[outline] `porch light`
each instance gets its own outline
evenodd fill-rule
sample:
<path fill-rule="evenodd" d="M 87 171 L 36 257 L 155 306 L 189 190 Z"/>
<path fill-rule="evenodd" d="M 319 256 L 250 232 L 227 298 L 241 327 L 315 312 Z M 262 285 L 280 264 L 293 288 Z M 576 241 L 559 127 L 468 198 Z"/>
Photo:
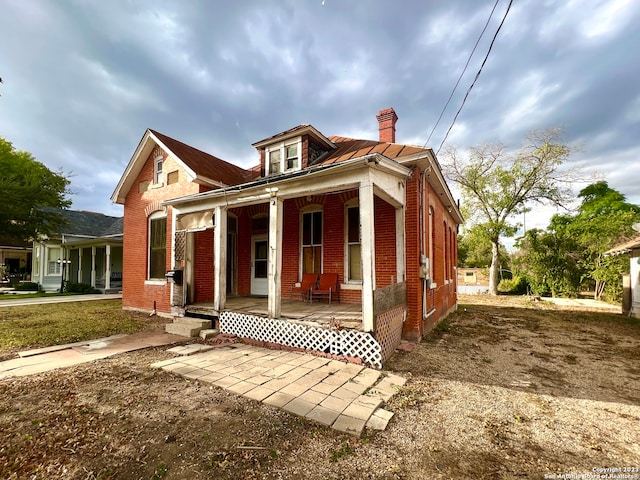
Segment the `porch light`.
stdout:
<path fill-rule="evenodd" d="M 58 258 L 60 259 L 57 260 L 58 265 L 61 265 L 61 280 L 60 293 L 63 293 L 64 289 L 64 279 L 65 267 L 66 265 L 71 263 L 71 260 L 63 259 Z"/>

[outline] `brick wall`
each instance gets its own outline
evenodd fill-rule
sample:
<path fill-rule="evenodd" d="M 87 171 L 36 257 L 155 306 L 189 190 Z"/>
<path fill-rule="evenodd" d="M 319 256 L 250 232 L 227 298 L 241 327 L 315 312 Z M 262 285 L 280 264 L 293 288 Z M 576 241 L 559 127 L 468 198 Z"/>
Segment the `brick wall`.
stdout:
<path fill-rule="evenodd" d="M 157 285 L 146 283 L 148 267 L 148 214 L 163 210 L 159 203 L 164 200 L 198 192 L 200 186 L 188 182 L 185 174 L 174 160 L 166 155 L 160 147 L 156 147 L 148 157 L 125 200 L 124 211 L 123 272 L 123 307 L 148 311 L 153 310 L 155 301 L 157 311 L 166 313 L 170 311 L 170 285 L 164 283 Z M 153 184 L 154 159 L 159 155 L 163 155 L 163 166 L 164 186 L 156 188 Z M 172 212 L 169 207 L 167 214 L 166 270 L 171 269 L 171 234 Z M 178 182 L 170 185 L 166 185 L 166 175 L 178 169 Z M 140 188 L 146 181 L 148 185 L 146 190 Z"/>

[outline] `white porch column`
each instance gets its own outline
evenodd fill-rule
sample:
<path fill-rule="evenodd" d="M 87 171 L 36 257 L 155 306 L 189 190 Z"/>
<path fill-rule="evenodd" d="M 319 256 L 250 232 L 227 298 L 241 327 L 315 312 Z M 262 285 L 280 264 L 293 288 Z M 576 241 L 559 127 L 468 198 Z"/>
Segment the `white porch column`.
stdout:
<path fill-rule="evenodd" d="M 91 285 L 94 289 L 95 288 L 96 282 L 96 247 L 92 245 L 91 250 L 92 259 L 91 266 Z"/>
<path fill-rule="evenodd" d="M 268 314 L 269 318 L 278 318 L 281 314 L 281 281 L 282 259 L 282 240 L 283 212 L 283 201 L 277 197 L 273 196 L 270 200 L 269 207 L 269 235 L 268 242 L 269 246 L 268 259 Z"/>
<path fill-rule="evenodd" d="M 111 264 L 111 245 L 107 244 L 105 248 L 105 291 L 110 289 Z"/>
<path fill-rule="evenodd" d="M 396 231 L 396 251 L 397 275 L 396 282 L 399 283 L 406 281 L 406 264 L 405 251 L 406 247 L 405 238 L 405 211 L 404 207 L 399 207 L 395 209 Z"/>
<path fill-rule="evenodd" d="M 223 309 L 226 303 L 226 269 L 227 263 L 226 259 L 227 255 L 227 213 L 226 208 L 220 207 L 215 207 L 214 214 L 215 218 L 214 225 L 214 308 L 219 311 Z"/>
<path fill-rule="evenodd" d="M 373 332 L 374 328 L 374 291 L 376 287 L 375 270 L 375 233 L 373 184 L 369 183 L 361 183 L 359 189 L 359 203 L 361 235 L 362 281 L 362 314 L 363 330 L 367 332 Z"/>

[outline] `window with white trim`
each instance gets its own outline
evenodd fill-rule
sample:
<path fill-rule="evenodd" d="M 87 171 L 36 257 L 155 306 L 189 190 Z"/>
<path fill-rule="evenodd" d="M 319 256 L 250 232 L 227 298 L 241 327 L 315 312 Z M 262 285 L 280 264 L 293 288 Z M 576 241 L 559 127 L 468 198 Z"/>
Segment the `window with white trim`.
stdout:
<path fill-rule="evenodd" d="M 59 261 L 61 258 L 61 248 L 57 247 L 47 247 L 47 275 L 61 275 L 61 264 Z"/>
<path fill-rule="evenodd" d="M 303 212 L 301 222 L 301 255 L 302 273 L 321 273 L 322 263 L 322 240 L 323 236 L 322 214 L 322 210 L 316 210 Z"/>
<path fill-rule="evenodd" d="M 271 175 L 292 171 L 301 170 L 301 141 L 299 138 L 266 147 L 266 171 Z"/>
<path fill-rule="evenodd" d="M 154 163 L 154 174 L 153 183 L 156 184 L 161 184 L 163 179 L 162 175 L 163 167 L 163 157 L 160 155 L 155 158 Z"/>
<path fill-rule="evenodd" d="M 156 212 L 149 217 L 148 224 L 148 278 L 156 280 L 165 278 L 166 260 L 166 241 L 167 219 L 163 212 Z"/>
<path fill-rule="evenodd" d="M 353 202 L 345 206 L 345 277 L 349 283 L 362 283 L 361 243 L 360 215 L 358 202 Z"/>

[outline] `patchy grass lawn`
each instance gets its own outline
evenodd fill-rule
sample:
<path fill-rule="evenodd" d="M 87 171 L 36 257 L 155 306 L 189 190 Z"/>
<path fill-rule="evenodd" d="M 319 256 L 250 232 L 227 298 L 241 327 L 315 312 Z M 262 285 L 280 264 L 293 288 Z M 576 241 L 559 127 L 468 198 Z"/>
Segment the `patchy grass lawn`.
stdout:
<path fill-rule="evenodd" d="M 0 381 L 0 478 L 131 479 L 382 479 L 512 479 L 581 478 L 609 468 L 635 475 L 640 464 L 640 322 L 619 315 L 569 310 L 512 298 L 462 297 L 460 309 L 409 353 L 397 352 L 385 368 L 410 379 L 385 407 L 396 414 L 384 432 L 367 431 L 359 438 L 343 434 L 280 410 L 213 386 L 149 367 L 151 363 L 171 357 L 163 347 L 124 354 L 63 370 Z M 93 316 L 112 315 L 96 310 Z"/>
<path fill-rule="evenodd" d="M 149 325 L 148 315 L 122 310 L 121 300 L 92 301 L 6 307 L 0 309 L 0 359 L 4 358 L 18 350 L 36 347 L 42 347 L 93 339 L 117 334 L 137 332 Z"/>

